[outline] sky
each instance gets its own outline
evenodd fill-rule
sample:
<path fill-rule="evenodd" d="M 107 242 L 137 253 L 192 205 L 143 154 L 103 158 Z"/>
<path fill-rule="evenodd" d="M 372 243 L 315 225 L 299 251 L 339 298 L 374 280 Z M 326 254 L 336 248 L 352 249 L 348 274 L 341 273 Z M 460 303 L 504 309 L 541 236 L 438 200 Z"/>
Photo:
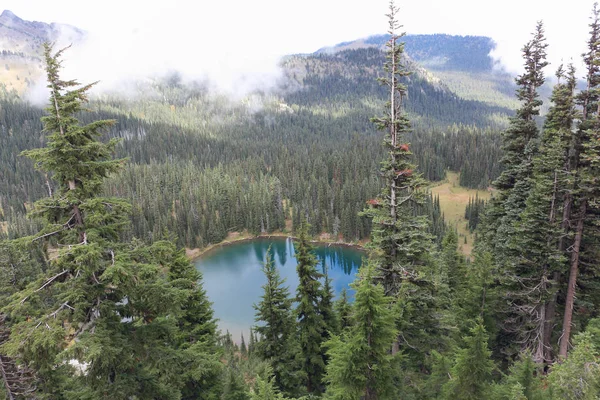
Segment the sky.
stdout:
<path fill-rule="evenodd" d="M 65 56 L 67 71 L 75 74 L 80 81 L 101 80 L 105 86 L 118 86 L 125 78 L 140 77 L 177 70 L 188 78 L 209 77 L 224 91 L 245 91 L 274 84 L 279 72 L 277 62 L 282 55 L 313 52 L 320 48 L 341 42 L 386 32 L 388 0 L 307 0 L 296 2 L 281 0 L 161 0 L 108 0 L 100 1 L 64 0 L 3 0 L 0 7 L 10 10 L 23 19 L 71 24 L 87 31 L 90 39 L 84 48 L 74 48 Z M 551 64 L 546 75 L 552 75 L 560 63 L 574 61 L 578 67 L 584 50 L 593 1 L 583 0 L 556 1 L 552 0 L 434 0 L 405 1 L 395 0 L 400 9 L 398 20 L 408 34 L 444 33 L 449 34 L 490 36 L 498 45 L 492 56 L 500 59 L 507 70 L 519 73 L 522 62 L 520 48 L 529 40 L 537 20 L 544 20 L 548 45 L 548 57 Z"/>

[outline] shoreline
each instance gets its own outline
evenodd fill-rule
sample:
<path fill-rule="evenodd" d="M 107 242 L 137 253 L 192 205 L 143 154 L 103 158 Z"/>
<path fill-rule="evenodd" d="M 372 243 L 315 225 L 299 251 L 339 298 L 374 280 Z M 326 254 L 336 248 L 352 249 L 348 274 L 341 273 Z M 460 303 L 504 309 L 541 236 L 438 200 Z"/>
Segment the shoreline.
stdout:
<path fill-rule="evenodd" d="M 291 234 L 281 233 L 271 233 L 269 234 L 262 234 L 251 236 L 242 236 L 238 238 L 230 239 L 226 239 L 223 241 L 215 244 L 211 244 L 202 249 L 198 248 L 191 249 L 186 247 L 186 256 L 193 262 L 213 251 L 220 248 L 238 243 L 246 242 L 258 239 L 288 239 L 297 240 L 297 237 Z M 366 253 L 368 251 L 363 244 L 337 241 L 310 240 L 311 245 L 312 244 L 324 246 L 335 246 L 352 248 Z"/>

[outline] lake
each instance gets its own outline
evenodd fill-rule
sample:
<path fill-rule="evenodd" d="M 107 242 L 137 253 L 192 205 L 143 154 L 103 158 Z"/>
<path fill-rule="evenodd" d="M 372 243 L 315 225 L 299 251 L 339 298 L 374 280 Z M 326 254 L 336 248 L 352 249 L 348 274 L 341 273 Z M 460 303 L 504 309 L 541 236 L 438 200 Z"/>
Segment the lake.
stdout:
<path fill-rule="evenodd" d="M 220 247 L 210 251 L 194 262 L 203 275 L 204 287 L 213 306 L 215 317 L 219 319 L 219 327 L 224 333 L 227 329 L 238 342 L 243 331 L 247 342 L 249 328 L 255 324 L 253 304 L 258 303 L 263 292 L 262 285 L 267 281 L 260 267 L 266 262 L 267 251 L 270 245 L 274 261 L 292 296 L 295 296 L 298 280 L 296 272 L 297 261 L 294 257 L 294 244 L 290 238 L 259 238 Z M 353 281 L 358 268 L 365 253 L 357 249 L 345 246 L 323 245 L 315 246 L 315 253 L 319 260 L 319 271 L 325 262 L 336 296 Z"/>

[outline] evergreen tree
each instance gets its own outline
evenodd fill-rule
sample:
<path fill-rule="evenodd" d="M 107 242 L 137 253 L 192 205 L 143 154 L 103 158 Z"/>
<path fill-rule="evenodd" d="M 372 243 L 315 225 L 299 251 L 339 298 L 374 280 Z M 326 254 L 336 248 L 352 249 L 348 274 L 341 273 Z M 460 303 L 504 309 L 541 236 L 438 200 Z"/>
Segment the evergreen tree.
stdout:
<path fill-rule="evenodd" d="M 563 233 L 560 220 L 562 197 L 561 189 L 568 186 L 565 168 L 570 147 L 572 126 L 575 115 L 573 94 L 576 82 L 572 66 L 565 82 L 560 82 L 565 76 L 562 66 L 557 73 L 559 83 L 555 86 L 552 97 L 553 104 L 547 115 L 538 154 L 533 161 L 533 172 L 531 190 L 519 222 L 515 226 L 515 236 L 509 241 L 509 246 L 516 256 L 507 270 L 505 286 L 510 307 L 505 329 L 516 333 L 522 348 L 531 352 L 536 362 L 552 362 L 552 343 L 551 339 L 555 308 L 555 295 L 557 282 L 564 269 L 563 255 L 559 248 L 560 239 Z"/>
<path fill-rule="evenodd" d="M 455 291 L 460 289 L 464 284 L 466 278 L 465 275 L 464 260 L 462 255 L 458 251 L 458 237 L 456 231 L 452 229 L 448 229 L 442 243 L 441 263 L 444 271 L 444 275 L 446 275 L 448 284 L 451 290 Z"/>
<path fill-rule="evenodd" d="M 499 177 L 493 184 L 498 190 L 498 195 L 493 198 L 487 213 L 486 227 L 487 235 L 492 235 L 488 240 L 490 246 L 496 250 L 497 258 L 503 261 L 508 254 L 506 250 L 507 244 L 513 233 L 513 225 L 517 221 L 525 206 L 525 201 L 529 193 L 532 168 L 531 162 L 536 150 L 536 140 L 539 134 L 536 121 L 542 102 L 539 98 L 538 90 L 544 82 L 543 68 L 547 65 L 546 58 L 546 47 L 543 26 L 542 22 L 538 22 L 533 37 L 522 49 L 524 61 L 525 72 L 516 79 L 518 87 L 516 94 L 522 105 L 517 111 L 515 116 L 511 118 L 509 128 L 503 133 L 503 153 L 502 163 L 504 169 Z"/>
<path fill-rule="evenodd" d="M 569 353 L 569 358 L 563 362 L 555 365 L 548 376 L 550 399 L 565 399 L 569 400 L 582 399 L 597 399 L 600 394 L 600 357 L 597 345 L 600 339 L 590 332 L 579 333 L 575 338 L 573 350 Z"/>
<path fill-rule="evenodd" d="M 231 365 L 226 368 L 224 378 L 223 392 L 219 400 L 250 400 L 251 398 L 249 391 L 244 380 L 243 374 L 239 370 L 237 366 Z"/>
<path fill-rule="evenodd" d="M 427 378 L 423 392 L 423 398 L 432 399 L 440 398 L 444 385 L 448 382 L 451 372 L 452 363 L 450 359 L 434 350 L 431 355 L 431 373 Z"/>
<path fill-rule="evenodd" d="M 501 399 L 512 400 L 520 397 L 526 400 L 541 400 L 545 397 L 542 391 L 542 383 L 538 376 L 542 376 L 541 364 L 536 364 L 530 354 L 522 353 L 520 359 L 511 367 L 505 381 L 496 387 L 496 397 Z"/>
<path fill-rule="evenodd" d="M 305 377 L 304 381 L 308 393 L 321 393 L 323 388 L 321 383 L 325 368 L 324 354 L 321 348 L 325 330 L 325 323 L 319 307 L 323 291 L 320 281 L 322 274 L 318 273 L 316 268 L 317 260 L 313 252 L 313 246 L 309 243 L 308 225 L 305 221 L 301 226 L 295 248 L 295 257 L 298 263 L 297 270 L 299 281 L 296 298 L 297 306 L 296 310 L 298 335 L 301 352 L 301 367 Z"/>
<path fill-rule="evenodd" d="M 267 368 L 262 376 L 257 376 L 255 385 L 254 390 L 251 394 L 251 399 L 254 400 L 287 400 L 279 391 L 276 386 L 274 376 L 272 376 L 272 370 L 269 368 Z"/>
<path fill-rule="evenodd" d="M 398 354 L 394 355 L 390 354 L 389 350 L 397 335 L 394 320 L 394 314 L 390 306 L 390 299 L 385 296 L 383 287 L 379 284 L 373 284 L 375 273 L 373 264 L 369 263 L 361 268 L 358 279 L 351 285 L 356 291 L 354 304 L 352 306 L 352 325 L 339 336 L 333 336 L 325 345 L 328 349 L 327 353 L 330 358 L 325 379 L 328 383 L 326 397 L 333 399 L 397 399 L 397 395 L 394 380 L 399 374 Z"/>
<path fill-rule="evenodd" d="M 298 371 L 301 367 L 296 364 L 297 346 L 295 343 L 294 324 L 292 312 L 292 301 L 288 289 L 285 285 L 285 280 L 281 279 L 273 260 L 270 248 L 267 252 L 267 259 L 263 269 L 267 282 L 262 286 L 263 292 L 260 303 L 254 306 L 256 312 L 255 321 L 262 323 L 254 327 L 254 333 L 261 335 L 261 340 L 255 343 L 251 342 L 254 352 L 262 358 L 270 363 L 273 369 L 274 377 L 277 387 L 287 393 L 296 393 L 301 375 Z"/>
<path fill-rule="evenodd" d="M 52 175 L 56 185 L 50 196 L 35 203 L 32 214 L 43 219 L 46 226 L 31 241 L 50 241 L 59 250 L 41 277 L 13 296 L 4 309 L 12 326 L 10 339 L 3 345 L 3 349 L 35 370 L 39 378 L 38 393 L 42 397 L 74 399 L 108 397 L 117 399 L 134 397 L 180 397 L 186 378 L 194 379 L 177 371 L 182 365 L 204 372 L 205 353 L 196 350 L 191 358 L 176 338 L 179 324 L 185 322 L 187 310 L 197 311 L 196 307 L 204 307 L 202 289 L 196 281 L 199 275 L 188 273 L 192 267 L 162 265 L 147 257 L 148 250 L 139 242 L 123 243 L 119 238 L 128 224 L 130 205 L 122 199 L 99 196 L 103 179 L 120 169 L 124 160 L 113 160 L 111 156 L 117 142 L 113 139 L 106 144 L 98 141 L 101 131 L 114 122 L 101 119 L 81 126 L 76 115 L 84 111 L 87 92 L 92 85 L 78 87 L 78 82 L 61 80 L 59 76 L 61 50 L 54 54 L 50 44 L 44 48 L 51 103 L 43 120 L 48 139 L 47 147 L 26 152 L 37 164 L 40 169 Z M 196 382 L 204 390 L 210 390 L 210 383 Z M 209 307 L 207 325 L 211 325 L 212 315 Z"/>
<path fill-rule="evenodd" d="M 339 333 L 341 334 L 345 328 L 349 327 L 351 324 L 350 318 L 351 314 L 351 304 L 349 303 L 348 296 L 346 288 L 343 288 L 338 299 L 336 300 L 335 305 L 335 311 L 338 317 L 340 326 L 339 329 Z"/>
<path fill-rule="evenodd" d="M 452 378 L 446 384 L 443 390 L 446 398 L 451 399 L 477 400 L 482 399 L 489 398 L 491 391 L 491 385 L 492 373 L 496 367 L 491 359 L 491 352 L 488 348 L 487 341 L 487 334 L 483 326 L 480 321 L 471 331 L 471 336 L 465 338 L 466 347 L 458 351 L 451 374 Z"/>
<path fill-rule="evenodd" d="M 573 227 L 573 241 L 570 247 L 570 265 L 565 302 L 565 306 L 559 350 L 559 356 L 566 357 L 569 345 L 574 318 L 574 312 L 576 292 L 580 271 L 580 265 L 584 261 L 586 250 L 591 250 L 590 263 L 597 264 L 597 249 L 599 217 L 598 206 L 600 195 L 598 177 L 600 173 L 600 146 L 598 142 L 600 138 L 600 114 L 598 93 L 600 89 L 600 10 L 595 3 L 593 9 L 590 27 L 590 38 L 588 42 L 588 51 L 583 55 L 587 73 L 586 79 L 587 87 L 576 98 L 582 109 L 581 120 L 573 138 L 573 159 L 570 167 L 574 180 L 572 198 L 565 206 L 570 208 L 566 214 L 568 223 L 566 227 Z M 593 282 L 598 273 L 597 269 L 591 268 L 590 274 Z M 586 249 L 586 239 L 590 244 L 591 249 Z"/>
<path fill-rule="evenodd" d="M 223 366 L 220 360 L 221 353 L 217 346 L 217 325 L 213 313 L 212 306 L 203 287 L 201 274 L 189 260 L 183 249 L 177 249 L 173 241 L 164 240 L 153 243 L 149 246 L 142 246 L 139 251 L 143 256 L 145 262 L 169 266 L 169 280 L 174 286 L 191 292 L 182 308 L 182 313 L 177 322 L 177 331 L 174 336 L 176 349 L 182 353 L 181 362 L 182 366 L 178 372 L 183 385 L 181 392 L 182 399 L 213 399 L 218 391 Z"/>
<path fill-rule="evenodd" d="M 386 61 L 384 65 L 385 76 L 378 80 L 389 89 L 389 98 L 384 116 L 371 119 L 378 128 L 385 131 L 384 145 L 388 158 L 381 163 L 381 174 L 385 180 L 385 187 L 378 198 L 367 201 L 368 207 L 362 214 L 372 219 L 372 231 L 371 254 L 377 265 L 377 281 L 381 282 L 386 293 L 398 303 L 398 313 L 402 316 L 398 320 L 399 336 L 392 349 L 393 354 L 402 348 L 415 358 L 415 367 L 424 362 L 424 355 L 445 336 L 442 332 L 434 293 L 433 238 L 428 232 L 427 216 L 418 214 L 419 207 L 426 203 L 427 195 L 420 189 L 425 183 L 412 161 L 413 157 L 408 143 L 402 143 L 411 126 L 403 107 L 406 96 L 406 86 L 401 82 L 409 73 L 403 63 L 404 43 L 398 42 L 404 34 L 399 35 L 395 32 L 400 28 L 396 18 L 398 10 L 392 0 L 388 13 L 390 39 L 387 43 Z"/>
<path fill-rule="evenodd" d="M 389 100 L 386 104 L 386 111 L 384 116 L 371 119 L 378 128 L 387 132 L 384 141 L 384 146 L 389 157 L 381 163 L 381 174 L 385 180 L 385 187 L 379 198 L 367 201 L 368 207 L 363 214 L 373 219 L 372 241 L 374 252 L 378 262 L 378 279 L 382 282 L 387 294 L 392 296 L 397 294 L 403 281 L 425 263 L 426 256 L 431 250 L 431 238 L 427 231 L 427 219 L 423 216 L 415 216 L 416 206 L 425 202 L 425 193 L 418 189 L 426 184 L 412 162 L 413 156 L 408 143 L 401 143 L 410 128 L 410 123 L 402 105 L 407 95 L 406 87 L 401 80 L 410 74 L 403 64 L 404 43 L 399 41 L 405 33 L 399 35 L 395 32 L 401 27 L 395 18 L 398 10 L 391 1 L 388 17 L 390 39 L 386 44 L 387 50 L 384 68 L 386 75 L 378 81 L 389 88 Z"/>
<path fill-rule="evenodd" d="M 324 340 L 326 340 L 333 334 L 339 334 L 340 324 L 337 313 L 336 313 L 333 300 L 334 296 L 333 288 L 327 271 L 327 266 L 323 265 L 324 273 L 324 281 L 322 295 L 319 308 L 322 316 L 325 328 L 324 333 Z"/>

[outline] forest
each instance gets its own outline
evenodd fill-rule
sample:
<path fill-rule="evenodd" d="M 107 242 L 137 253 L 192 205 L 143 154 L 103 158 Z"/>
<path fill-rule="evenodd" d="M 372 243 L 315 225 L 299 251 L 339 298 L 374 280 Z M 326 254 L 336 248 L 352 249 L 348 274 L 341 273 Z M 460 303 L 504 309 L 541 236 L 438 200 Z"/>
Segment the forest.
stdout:
<path fill-rule="evenodd" d="M 283 62 L 288 79 L 277 94 L 257 93 L 240 106 L 201 84 L 184 85 L 177 75 L 137 87 L 146 96 L 90 98 L 92 86 L 62 77 L 62 63 L 69 51 L 44 44 L 44 60 L 50 98 L 44 111 L 3 87 L 0 100 L 0 391 L 6 399 L 194 399 L 226 400 L 361 399 L 597 399 L 600 393 L 600 10 L 594 4 L 582 72 L 570 64 L 549 72 L 544 24 L 540 21 L 522 48 L 524 72 L 515 79 L 518 108 L 462 98 L 431 78 L 407 55 L 396 6 L 390 1 L 388 35 L 381 37 L 386 49 L 368 48 L 287 57 Z M 256 322 L 248 337 L 234 338 L 220 331 L 200 273 L 188 259 L 184 250 L 221 242 L 232 231 L 294 233 L 299 286 L 292 294 L 269 256 L 264 266 L 263 294 L 254 306 Z M 329 276 L 320 272 L 311 239 L 324 232 L 346 242 L 364 241 L 368 254 L 349 292 L 335 298 Z M 445 223 L 438 199 L 428 191 L 432 182 L 444 180 L 447 171 L 460 172 L 460 186 L 491 189 L 491 201 L 471 198 L 464 213 L 476 238 L 474 250 L 468 258 L 460 252 L 456 228 Z M 540 94 L 551 73 L 556 77 L 548 102 Z M 476 60 L 490 43 L 478 38 L 473 43 Z M 466 68 L 463 63 L 451 61 L 448 68 Z M 472 65 L 477 69 L 491 68 L 482 61 Z"/>

